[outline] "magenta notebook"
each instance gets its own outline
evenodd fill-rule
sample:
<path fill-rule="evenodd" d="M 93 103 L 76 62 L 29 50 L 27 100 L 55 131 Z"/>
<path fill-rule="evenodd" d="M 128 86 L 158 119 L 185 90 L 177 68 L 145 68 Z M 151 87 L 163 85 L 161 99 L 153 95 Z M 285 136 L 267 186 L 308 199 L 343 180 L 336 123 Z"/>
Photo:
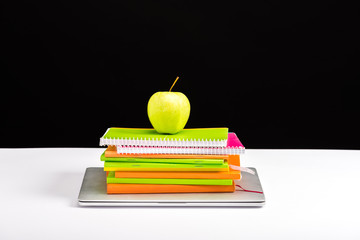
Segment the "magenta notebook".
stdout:
<path fill-rule="evenodd" d="M 245 148 L 235 133 L 232 132 L 228 133 L 227 146 L 225 147 L 196 147 L 192 146 L 174 147 L 161 147 L 163 146 L 152 147 L 142 146 L 144 147 L 134 146 L 127 146 L 117 145 L 117 153 L 122 154 L 182 154 L 215 155 L 239 155 L 245 153 Z"/>
<path fill-rule="evenodd" d="M 228 134 L 227 147 L 241 148 L 245 148 L 237 136 L 234 132 L 229 132 Z"/>

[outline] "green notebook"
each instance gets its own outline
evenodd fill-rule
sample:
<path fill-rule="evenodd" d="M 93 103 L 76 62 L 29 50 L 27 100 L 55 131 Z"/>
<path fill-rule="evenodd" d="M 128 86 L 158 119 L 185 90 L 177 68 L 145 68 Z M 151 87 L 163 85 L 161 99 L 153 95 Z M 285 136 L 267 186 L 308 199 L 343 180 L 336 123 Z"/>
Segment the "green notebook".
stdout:
<path fill-rule="evenodd" d="M 112 162 L 120 162 L 141 163 L 172 163 L 193 164 L 223 164 L 225 160 L 221 159 L 180 159 L 182 158 L 176 159 L 150 158 L 139 158 L 119 157 L 105 157 L 105 152 L 100 157 L 101 161 Z"/>
<path fill-rule="evenodd" d="M 149 178 L 151 179 L 143 178 L 115 178 L 115 173 L 112 171 L 110 171 L 107 178 L 107 183 L 124 184 L 162 184 L 189 185 L 231 185 L 233 184 L 233 180 L 229 179 L 159 179 Z"/>
<path fill-rule="evenodd" d="M 136 146 L 145 146 L 180 147 L 227 147 L 228 132 L 228 128 L 202 128 L 184 129 L 178 133 L 174 134 L 160 134 L 153 129 L 139 128 L 108 128 L 104 135 L 100 139 L 100 146 L 111 145 Z"/>
<path fill-rule="evenodd" d="M 222 164 L 191 164 L 169 163 L 141 163 L 109 162 L 104 162 L 104 171 L 228 171 L 229 167 L 227 161 Z"/>

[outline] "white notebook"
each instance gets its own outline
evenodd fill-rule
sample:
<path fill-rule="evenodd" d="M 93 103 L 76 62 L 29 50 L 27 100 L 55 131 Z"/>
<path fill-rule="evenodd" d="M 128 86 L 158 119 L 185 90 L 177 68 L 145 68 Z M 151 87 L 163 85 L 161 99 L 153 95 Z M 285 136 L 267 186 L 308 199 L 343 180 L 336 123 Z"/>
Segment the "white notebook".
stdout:
<path fill-rule="evenodd" d="M 226 147 L 228 138 L 228 128 L 202 128 L 184 129 L 176 134 L 163 134 L 157 133 L 154 129 L 138 128 L 109 128 L 100 139 L 100 146 L 112 145 L 127 146 L 134 146 L 171 147 Z"/>
<path fill-rule="evenodd" d="M 239 155 L 245 153 L 245 147 L 230 147 L 216 148 L 194 147 L 135 147 L 121 146 L 117 146 L 117 153 L 120 154 L 186 154 L 209 155 Z"/>

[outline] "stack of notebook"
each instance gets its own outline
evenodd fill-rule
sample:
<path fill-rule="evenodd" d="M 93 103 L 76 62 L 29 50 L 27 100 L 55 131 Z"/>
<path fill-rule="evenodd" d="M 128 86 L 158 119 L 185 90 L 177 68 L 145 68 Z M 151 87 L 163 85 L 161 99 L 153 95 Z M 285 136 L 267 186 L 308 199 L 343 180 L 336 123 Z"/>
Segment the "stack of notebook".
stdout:
<path fill-rule="evenodd" d="M 104 169 L 107 173 L 107 194 L 130 193 L 180 193 L 203 192 L 235 192 L 234 180 L 241 178 L 240 167 L 240 155 L 245 149 L 235 133 L 228 132 L 228 128 L 209 128 L 185 129 L 178 133 L 173 135 L 159 134 L 153 129 L 117 128 L 109 128 L 100 140 L 100 146 L 109 146 L 102 155 L 101 159 L 104 163 Z"/>

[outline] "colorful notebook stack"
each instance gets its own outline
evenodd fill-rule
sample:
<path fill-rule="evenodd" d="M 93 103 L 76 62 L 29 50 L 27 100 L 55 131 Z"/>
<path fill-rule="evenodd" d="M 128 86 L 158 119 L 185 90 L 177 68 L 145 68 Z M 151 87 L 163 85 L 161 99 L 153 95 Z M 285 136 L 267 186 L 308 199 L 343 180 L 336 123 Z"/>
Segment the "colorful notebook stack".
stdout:
<path fill-rule="evenodd" d="M 245 149 L 235 133 L 228 132 L 228 128 L 209 128 L 185 129 L 174 135 L 159 134 L 153 129 L 117 128 L 109 128 L 100 140 L 100 146 L 109 146 L 102 155 L 101 159 L 104 163 L 104 169 L 107 173 L 107 194 L 132 193 L 182 193 L 205 192 L 235 192 L 234 179 L 241 179 L 240 166 L 240 156 Z"/>

